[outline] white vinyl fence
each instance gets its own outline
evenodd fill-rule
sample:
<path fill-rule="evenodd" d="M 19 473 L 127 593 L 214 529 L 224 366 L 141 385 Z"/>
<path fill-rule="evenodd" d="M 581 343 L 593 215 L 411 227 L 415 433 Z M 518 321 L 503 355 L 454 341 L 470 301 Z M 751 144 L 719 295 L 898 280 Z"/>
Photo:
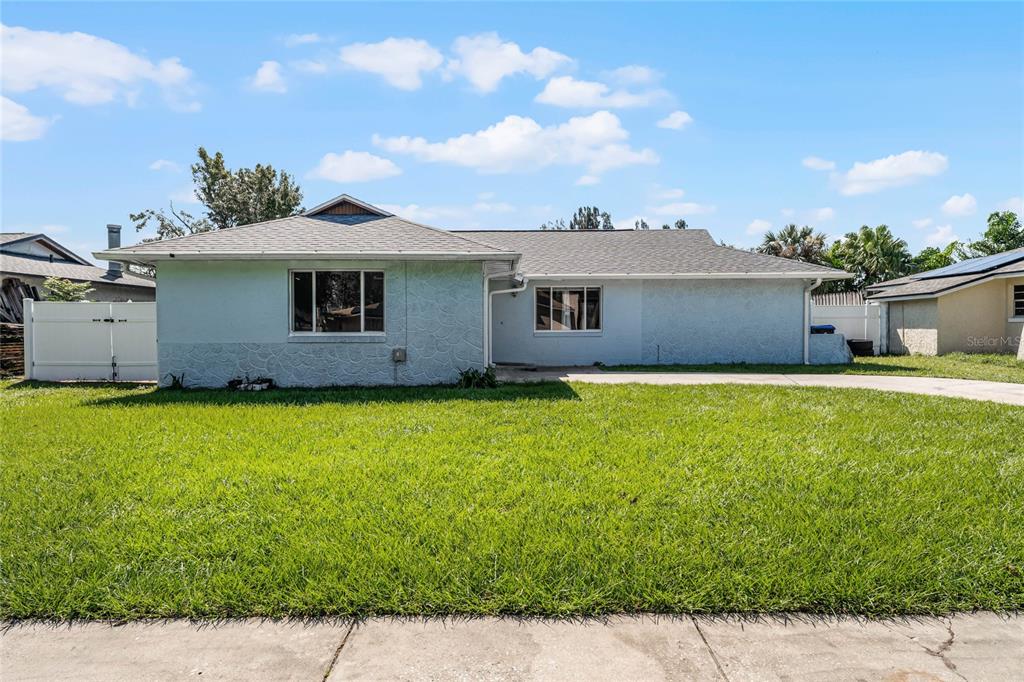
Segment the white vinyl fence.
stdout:
<path fill-rule="evenodd" d="M 121 303 L 95 302 L 43 302 L 24 299 L 25 378 L 48 381 L 77 380 L 108 381 L 155 381 L 157 376 L 156 311 L 155 302 Z"/>
<path fill-rule="evenodd" d="M 880 317 L 881 305 L 871 303 L 859 305 L 820 306 L 812 304 L 811 313 L 812 325 L 829 324 L 835 326 L 837 333 L 842 333 L 846 339 L 869 339 L 873 341 L 874 354 L 879 354 L 881 350 L 881 330 Z"/>

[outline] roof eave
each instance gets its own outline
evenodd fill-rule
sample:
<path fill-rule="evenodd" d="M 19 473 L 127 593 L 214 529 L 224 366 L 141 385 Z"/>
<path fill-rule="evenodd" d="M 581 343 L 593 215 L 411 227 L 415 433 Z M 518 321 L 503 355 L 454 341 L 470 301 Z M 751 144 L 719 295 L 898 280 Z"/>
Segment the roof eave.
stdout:
<path fill-rule="evenodd" d="M 524 274 L 532 279 L 561 279 L 584 278 L 621 279 L 805 279 L 839 280 L 852 278 L 854 274 L 842 272 L 715 272 L 644 273 L 613 273 L 591 272 L 565 273 L 536 273 L 524 270 Z"/>

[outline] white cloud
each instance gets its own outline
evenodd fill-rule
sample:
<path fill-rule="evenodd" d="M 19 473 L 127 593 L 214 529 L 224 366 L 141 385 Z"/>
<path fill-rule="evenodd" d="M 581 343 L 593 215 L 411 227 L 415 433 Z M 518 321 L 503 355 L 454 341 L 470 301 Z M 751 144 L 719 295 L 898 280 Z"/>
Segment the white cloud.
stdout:
<path fill-rule="evenodd" d="M 893 155 L 868 162 L 856 162 L 849 171 L 837 176 L 840 192 L 845 195 L 850 196 L 877 192 L 886 189 L 910 184 L 922 178 L 939 175 L 948 168 L 948 158 L 940 153 L 921 151 L 908 151 L 897 155 Z"/>
<path fill-rule="evenodd" d="M 471 205 L 424 205 L 412 203 L 404 205 L 392 204 L 378 204 L 382 209 L 407 219 L 427 224 L 440 224 L 449 229 L 467 229 L 485 227 L 506 227 L 505 222 L 506 218 L 497 218 L 513 212 L 522 214 L 522 210 L 517 211 L 516 207 L 503 202 L 478 202 Z"/>
<path fill-rule="evenodd" d="M 833 208 L 829 207 L 822 207 L 824 208 L 812 209 L 811 214 L 812 220 L 817 221 L 827 221 L 832 220 L 835 216 L 835 212 Z"/>
<path fill-rule="evenodd" d="M 952 216 L 965 216 L 973 214 L 976 210 L 977 206 L 977 202 L 974 196 L 969 193 L 961 195 L 953 195 L 942 204 L 941 209 L 945 214 Z"/>
<path fill-rule="evenodd" d="M 745 233 L 752 236 L 761 235 L 772 228 L 772 223 L 766 220 L 760 219 L 755 219 L 746 228 Z"/>
<path fill-rule="evenodd" d="M 0 97 L 1 103 L 0 114 L 0 139 L 7 141 L 28 141 L 42 138 L 53 120 L 33 115 L 26 107 L 15 102 L 6 97 Z"/>
<path fill-rule="evenodd" d="M 590 186 L 595 185 L 600 183 L 600 177 L 592 175 L 582 175 L 575 183 L 576 186 Z"/>
<path fill-rule="evenodd" d="M 649 67 L 640 65 L 627 65 L 607 72 L 606 76 L 611 80 L 615 82 L 625 84 L 640 85 L 653 83 L 660 79 L 661 74 L 655 70 Z"/>
<path fill-rule="evenodd" d="M 475 89 L 484 93 L 493 92 L 505 77 L 526 73 L 537 79 L 544 79 L 560 68 L 572 64 L 573 60 L 565 55 L 543 47 L 537 47 L 525 54 L 515 42 L 503 42 L 497 33 L 490 32 L 472 36 L 462 36 L 456 39 L 452 47 L 455 57 L 449 60 L 446 69 L 446 76 L 461 75 L 467 79 Z"/>
<path fill-rule="evenodd" d="M 686 112 L 677 110 L 657 122 L 657 126 L 661 128 L 677 130 L 681 129 L 688 124 L 693 122 L 693 118 Z"/>
<path fill-rule="evenodd" d="M 1024 212 L 1024 199 L 1019 196 L 1015 197 L 1012 197 L 996 205 L 997 210 L 1004 211 L 1013 211 L 1019 215 Z"/>
<path fill-rule="evenodd" d="M 178 164 L 172 161 L 164 159 L 158 159 L 150 164 L 148 168 L 154 171 L 161 171 L 165 170 L 173 172 L 177 172 L 180 168 Z"/>
<path fill-rule="evenodd" d="M 318 43 L 322 41 L 322 39 L 320 35 L 316 33 L 304 33 L 302 34 L 291 34 L 284 37 L 283 41 L 286 46 L 291 47 Z"/>
<path fill-rule="evenodd" d="M 252 90 L 275 93 L 285 93 L 287 90 L 287 85 L 284 78 L 280 62 L 269 60 L 271 61 L 263 61 L 257 71 L 248 81 L 249 86 Z"/>
<path fill-rule="evenodd" d="M 636 222 L 643 220 L 650 223 L 646 216 L 634 215 L 623 219 L 613 217 L 612 221 L 613 225 L 616 229 L 634 229 Z"/>
<path fill-rule="evenodd" d="M 298 60 L 290 63 L 291 67 L 296 70 L 305 73 L 318 75 L 323 74 L 328 72 L 329 66 L 326 62 L 318 60 Z"/>
<path fill-rule="evenodd" d="M 953 229 L 951 225 L 937 226 L 935 231 L 927 235 L 925 239 L 925 245 L 939 248 L 943 248 L 954 241 L 958 241 L 959 237 L 953 233 Z"/>
<path fill-rule="evenodd" d="M 375 74 L 381 77 L 392 86 L 404 90 L 418 90 L 422 85 L 422 74 L 435 70 L 444 62 L 440 52 L 425 41 L 408 38 L 397 38 L 391 37 L 377 43 L 355 43 L 341 48 L 340 55 L 341 62 L 350 68 Z"/>
<path fill-rule="evenodd" d="M 802 165 L 807 168 L 818 171 L 834 170 L 836 166 L 836 162 L 809 155 L 802 160 Z"/>
<path fill-rule="evenodd" d="M 478 201 L 472 205 L 472 209 L 476 212 L 483 213 L 508 213 L 514 211 L 514 207 L 510 204 L 505 202 Z"/>
<path fill-rule="evenodd" d="M 678 188 L 668 188 L 657 191 L 655 195 L 657 198 L 666 200 L 673 199 L 677 199 L 683 197 L 685 194 L 685 190 Z"/>
<path fill-rule="evenodd" d="M 140 89 L 147 84 L 159 87 L 169 105 L 179 110 L 198 111 L 199 103 L 190 99 L 193 93 L 192 72 L 181 64 L 178 58 L 167 58 L 155 63 L 114 42 L 88 34 L 78 32 L 60 33 L 0 25 L 0 41 L 3 45 L 3 90 L 10 92 L 24 92 L 45 88 L 53 90 L 69 102 L 81 105 L 98 105 L 120 98 L 131 104 L 137 99 Z"/>
<path fill-rule="evenodd" d="M 930 218 L 924 218 L 922 219 L 917 219 L 912 221 L 912 225 L 917 229 L 924 229 L 930 226 L 934 221 Z"/>
<path fill-rule="evenodd" d="M 650 149 L 635 150 L 625 143 L 629 135 L 615 115 L 605 110 L 586 116 L 574 117 L 562 124 L 543 127 L 531 118 L 512 115 L 485 129 L 433 143 L 422 137 L 391 137 L 373 136 L 374 145 L 394 153 L 409 154 L 424 162 L 449 163 L 475 169 L 485 173 L 500 173 L 535 170 L 553 165 L 584 166 L 589 175 L 598 175 L 607 170 L 630 165 L 659 163 L 658 155 Z"/>
<path fill-rule="evenodd" d="M 629 108 L 649 106 L 666 98 L 669 94 L 663 90 L 651 90 L 640 93 L 634 93 L 623 90 L 611 91 L 608 85 L 599 82 L 577 80 L 570 76 L 561 76 L 550 79 L 542 91 L 536 96 L 535 101 L 556 106 L 576 108 Z"/>
<path fill-rule="evenodd" d="M 365 152 L 347 150 L 340 154 L 328 153 L 323 156 L 317 166 L 306 175 L 310 178 L 323 179 L 341 183 L 361 182 L 388 178 L 401 174 L 401 169 L 390 160 Z"/>
<path fill-rule="evenodd" d="M 660 216 L 679 216 L 683 217 L 697 215 L 702 215 L 712 213 L 716 210 L 716 206 L 691 202 L 675 202 L 649 208 L 651 212 Z"/>

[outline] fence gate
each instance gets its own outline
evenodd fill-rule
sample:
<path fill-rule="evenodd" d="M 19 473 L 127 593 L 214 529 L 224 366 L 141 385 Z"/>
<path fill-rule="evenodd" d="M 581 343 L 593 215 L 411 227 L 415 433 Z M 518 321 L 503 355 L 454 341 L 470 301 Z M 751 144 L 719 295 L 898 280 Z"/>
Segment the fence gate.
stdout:
<path fill-rule="evenodd" d="M 51 381 L 72 380 L 117 381 L 149 381 L 157 379 L 156 306 L 155 302 L 123 303 L 91 302 L 42 302 L 26 299 L 24 320 L 25 374 L 27 379 Z"/>

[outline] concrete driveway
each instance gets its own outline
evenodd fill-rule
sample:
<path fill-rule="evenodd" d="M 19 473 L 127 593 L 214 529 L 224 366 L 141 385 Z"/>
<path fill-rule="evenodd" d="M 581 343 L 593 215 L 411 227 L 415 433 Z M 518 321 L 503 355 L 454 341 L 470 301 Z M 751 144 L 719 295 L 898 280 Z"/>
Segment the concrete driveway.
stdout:
<path fill-rule="evenodd" d="M 676 617 L 613 617 L 603 621 L 579 622 L 485 618 L 470 620 L 414 620 L 374 619 L 364 622 L 226 621 L 214 624 L 177 621 L 107 624 L 49 625 L 32 623 L 9 625 L 0 636 L 0 676 L 5 680 L 167 680 L 188 678 L 206 680 L 581 680 L 1020 680 L 1024 669 L 1024 619 L 977 612 L 938 619 L 870 621 L 776 617 L 757 621 Z"/>
<path fill-rule="evenodd" d="M 637 383 L 659 385 L 748 384 L 791 386 L 810 386 L 867 389 L 991 401 L 1014 405 L 1024 405 L 1024 384 L 1016 384 L 986 381 L 940 378 L 884 375 L 848 375 L 769 373 L 730 373 L 698 372 L 693 373 L 657 372 L 621 372 L 577 367 L 573 368 L 542 368 L 534 370 L 504 368 L 498 369 L 498 378 L 503 381 L 519 382 L 558 381 L 609 384 Z"/>

